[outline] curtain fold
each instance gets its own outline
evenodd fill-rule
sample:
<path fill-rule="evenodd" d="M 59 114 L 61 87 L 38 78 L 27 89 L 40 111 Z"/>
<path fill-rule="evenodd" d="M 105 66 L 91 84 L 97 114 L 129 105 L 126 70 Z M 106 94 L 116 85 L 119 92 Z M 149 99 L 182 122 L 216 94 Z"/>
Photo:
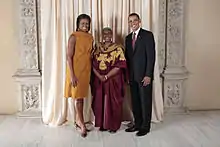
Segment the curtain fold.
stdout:
<path fill-rule="evenodd" d="M 142 27 L 153 31 L 155 35 L 155 39 L 157 42 L 158 26 L 158 6 L 159 8 L 158 0 L 110 0 L 112 1 L 106 0 L 45 0 L 41 2 L 41 26 L 42 48 L 42 114 L 43 122 L 48 125 L 55 126 L 63 124 L 66 120 L 73 121 L 75 120 L 74 101 L 71 99 L 66 99 L 63 97 L 64 93 L 64 89 L 66 61 L 66 52 L 69 35 L 76 29 L 76 21 L 78 14 L 85 13 L 91 16 L 92 20 L 91 27 L 91 32 L 95 39 L 95 41 L 101 41 L 101 32 L 102 28 L 107 26 L 113 28 L 114 41 L 123 44 L 125 36 L 130 32 L 127 20 L 129 13 L 133 12 L 137 12 L 140 16 L 142 20 Z M 163 103 L 159 73 L 158 62 L 156 58 L 154 88 L 153 109 L 152 122 L 158 122 L 162 120 L 163 112 Z M 93 118 L 92 113 L 88 106 L 91 105 L 91 93 L 89 92 L 88 99 L 86 99 L 84 108 L 85 118 L 85 122 Z"/>

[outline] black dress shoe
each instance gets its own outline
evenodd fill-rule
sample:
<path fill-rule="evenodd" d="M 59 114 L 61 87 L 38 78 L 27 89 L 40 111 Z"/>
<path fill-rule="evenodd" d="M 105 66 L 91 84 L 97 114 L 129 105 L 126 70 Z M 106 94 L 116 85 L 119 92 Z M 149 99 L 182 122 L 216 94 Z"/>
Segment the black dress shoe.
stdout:
<path fill-rule="evenodd" d="M 109 130 L 109 133 L 113 134 L 117 132 L 118 131 L 113 130 Z"/>
<path fill-rule="evenodd" d="M 103 131 L 101 132 L 106 131 L 108 130 L 106 128 L 105 130 L 102 126 L 101 128 L 100 126 L 99 131 Z"/>
<path fill-rule="evenodd" d="M 125 132 L 134 132 L 139 130 L 135 127 L 133 126 L 131 127 L 126 129 Z"/>
<path fill-rule="evenodd" d="M 149 133 L 151 131 L 142 129 L 140 130 L 136 133 L 136 136 L 143 136 Z"/>

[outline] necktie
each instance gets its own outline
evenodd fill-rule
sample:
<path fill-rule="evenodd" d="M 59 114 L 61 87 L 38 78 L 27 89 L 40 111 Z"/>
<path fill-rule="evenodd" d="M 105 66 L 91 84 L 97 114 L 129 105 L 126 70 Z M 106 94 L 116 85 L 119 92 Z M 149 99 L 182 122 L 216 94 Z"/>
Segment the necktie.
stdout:
<path fill-rule="evenodd" d="M 135 47 L 136 37 L 136 33 L 133 33 L 132 38 L 132 46 L 134 50 Z"/>

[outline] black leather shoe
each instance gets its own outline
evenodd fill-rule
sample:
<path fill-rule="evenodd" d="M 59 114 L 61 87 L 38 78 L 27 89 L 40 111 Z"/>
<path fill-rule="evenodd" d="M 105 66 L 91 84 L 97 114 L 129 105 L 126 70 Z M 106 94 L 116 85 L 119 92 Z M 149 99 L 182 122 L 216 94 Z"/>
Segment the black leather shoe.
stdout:
<path fill-rule="evenodd" d="M 134 132 L 139 130 L 135 127 L 133 126 L 131 127 L 126 129 L 125 132 Z"/>
<path fill-rule="evenodd" d="M 142 129 L 140 130 L 136 133 L 136 136 L 143 136 L 149 133 L 151 131 Z"/>
<path fill-rule="evenodd" d="M 109 133 L 113 134 L 117 132 L 118 131 L 113 130 L 109 130 Z"/>
<path fill-rule="evenodd" d="M 103 131 L 101 132 L 106 131 L 108 130 L 106 128 L 105 130 L 102 126 L 101 128 L 100 126 L 99 131 Z"/>

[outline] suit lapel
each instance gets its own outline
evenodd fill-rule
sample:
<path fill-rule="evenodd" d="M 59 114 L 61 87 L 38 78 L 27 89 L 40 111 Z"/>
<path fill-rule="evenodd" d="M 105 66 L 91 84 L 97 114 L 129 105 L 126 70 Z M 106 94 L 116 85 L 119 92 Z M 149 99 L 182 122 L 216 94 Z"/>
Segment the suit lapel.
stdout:
<path fill-rule="evenodd" d="M 128 52 L 133 53 L 132 40 L 132 34 L 129 34 L 128 41 L 129 45 L 127 46 L 129 46 L 129 50 L 131 50 Z"/>

